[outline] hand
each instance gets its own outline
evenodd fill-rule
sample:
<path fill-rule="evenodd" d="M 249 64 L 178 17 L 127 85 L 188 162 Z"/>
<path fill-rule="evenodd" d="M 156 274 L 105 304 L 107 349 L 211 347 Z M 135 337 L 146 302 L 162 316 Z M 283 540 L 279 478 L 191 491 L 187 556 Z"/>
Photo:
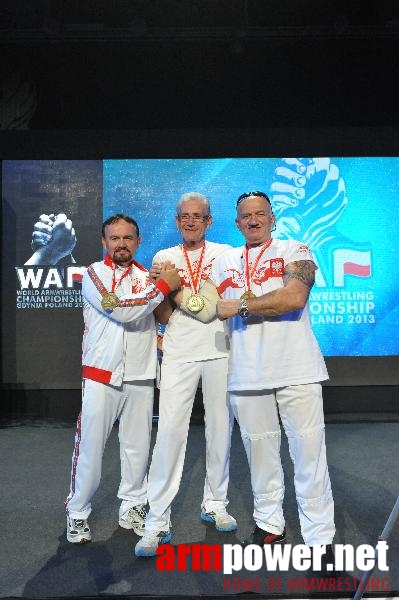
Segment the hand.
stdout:
<path fill-rule="evenodd" d="M 47 214 L 42 214 L 39 219 L 35 224 L 33 229 L 32 236 L 31 246 L 33 251 L 35 251 L 41 247 L 47 245 L 51 239 L 52 235 L 53 226 L 55 219 L 55 214 L 45 215 Z"/>
<path fill-rule="evenodd" d="M 155 283 L 159 278 L 162 266 L 162 263 L 153 263 L 149 270 L 149 277 L 152 282 Z"/>
<path fill-rule="evenodd" d="M 65 214 L 59 213 L 56 218 L 53 225 L 52 236 L 51 240 L 48 245 L 52 248 L 53 252 L 61 258 L 72 252 L 76 244 L 76 237 L 74 228 L 73 228 L 71 220 L 67 218 Z"/>
<path fill-rule="evenodd" d="M 176 268 L 175 267 L 175 265 L 169 261 L 165 261 L 164 263 L 153 263 L 149 271 L 149 277 L 151 281 L 155 283 L 160 277 L 161 270 L 164 269 L 164 271 L 172 269 Z"/>
<path fill-rule="evenodd" d="M 164 261 L 166 262 L 162 263 L 162 267 L 164 270 L 168 270 L 175 269 L 175 264 L 170 261 Z"/>
<path fill-rule="evenodd" d="M 220 320 L 223 320 L 233 316 L 237 315 L 240 307 L 240 300 L 230 299 L 229 300 L 219 299 L 217 303 L 217 315 Z"/>
<path fill-rule="evenodd" d="M 165 280 L 169 286 L 173 290 L 177 290 L 181 285 L 181 278 L 178 269 L 174 268 L 170 262 L 164 262 L 160 271 L 159 278 Z"/>
<path fill-rule="evenodd" d="M 344 180 L 340 175 L 338 167 L 327 157 L 318 157 L 314 158 L 284 158 L 276 169 L 273 182 L 270 189 L 273 207 L 276 218 L 276 237 L 284 239 L 295 237 L 314 249 L 322 245 L 325 241 L 335 236 L 334 226 L 341 216 L 348 203 Z"/>
<path fill-rule="evenodd" d="M 76 235 L 70 219 L 69 220 L 65 214 L 61 213 L 56 216 L 53 214 L 40 216 L 39 221 L 35 223 L 32 235 L 32 248 L 35 252 L 25 264 L 30 265 L 44 264 L 53 265 L 57 264 L 64 258 L 69 256 L 71 262 L 75 262 L 71 254 L 76 244 Z"/>

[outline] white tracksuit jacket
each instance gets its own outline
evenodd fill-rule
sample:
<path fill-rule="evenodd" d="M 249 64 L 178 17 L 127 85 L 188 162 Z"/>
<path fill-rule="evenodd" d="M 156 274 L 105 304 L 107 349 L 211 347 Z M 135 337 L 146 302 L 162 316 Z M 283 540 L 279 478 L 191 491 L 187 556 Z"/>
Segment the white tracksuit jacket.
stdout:
<path fill-rule="evenodd" d="M 122 381 L 142 380 L 155 378 L 157 357 L 156 350 L 156 333 L 155 322 L 152 312 L 170 291 L 166 281 L 160 280 L 155 284 L 150 282 L 147 270 L 135 260 L 127 276 L 124 275 L 126 269 L 117 266 L 107 254 L 103 261 L 94 263 L 88 267 L 82 279 L 83 311 L 85 326 L 82 345 L 82 377 L 117 386 L 121 385 Z M 112 311 L 106 311 L 101 305 L 102 297 L 113 289 L 119 298 L 119 305 Z"/>

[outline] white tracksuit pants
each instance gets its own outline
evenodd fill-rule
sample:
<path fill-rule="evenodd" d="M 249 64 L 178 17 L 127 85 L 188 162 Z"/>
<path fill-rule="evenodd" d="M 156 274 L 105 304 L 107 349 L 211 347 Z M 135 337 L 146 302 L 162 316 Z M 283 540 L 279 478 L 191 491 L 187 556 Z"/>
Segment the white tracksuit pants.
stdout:
<path fill-rule="evenodd" d="M 73 518 L 87 519 L 91 511 L 91 500 L 100 483 L 104 448 L 116 419 L 119 419 L 119 433 L 121 472 L 121 480 L 117 496 L 122 500 L 120 508 L 120 516 L 133 506 L 147 503 L 147 470 L 151 436 L 154 387 L 153 380 L 124 382 L 121 387 L 115 387 L 87 379 L 83 381 L 82 408 L 78 420 L 72 464 L 70 493 L 65 503 L 67 513 Z"/>
<path fill-rule="evenodd" d="M 229 474 L 229 461 L 233 415 L 229 405 L 226 388 L 227 380 L 227 358 L 178 364 L 172 361 L 163 360 L 161 371 L 158 432 L 148 477 L 148 499 L 150 507 L 146 522 L 146 531 L 167 531 L 170 527 L 171 505 L 179 489 L 183 469 L 190 418 L 196 392 L 200 378 L 202 379 L 202 390 L 205 413 L 206 459 L 206 475 L 204 488 L 203 503 L 206 510 L 210 510 L 224 507 L 228 504 L 227 493 Z"/>
<path fill-rule="evenodd" d="M 230 392 L 230 402 L 239 425 L 250 468 L 251 482 L 254 498 L 254 520 L 260 528 L 276 534 L 282 533 L 285 525 L 282 506 L 284 494 L 283 472 L 280 457 L 281 432 L 279 422 L 279 414 L 288 439 L 290 455 L 294 466 L 294 481 L 302 535 L 306 545 L 330 544 L 335 534 L 334 517 L 334 506 L 326 458 L 325 438 L 322 393 L 320 384 L 306 384 L 261 391 Z"/>

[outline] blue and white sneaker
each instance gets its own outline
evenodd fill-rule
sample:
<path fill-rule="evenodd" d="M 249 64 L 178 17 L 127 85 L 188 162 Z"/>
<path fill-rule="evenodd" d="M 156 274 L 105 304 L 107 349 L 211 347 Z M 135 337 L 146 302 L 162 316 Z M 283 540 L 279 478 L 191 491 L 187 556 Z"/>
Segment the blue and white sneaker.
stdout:
<path fill-rule="evenodd" d="M 171 541 L 172 537 L 171 533 L 167 531 L 149 531 L 145 532 L 143 536 L 135 546 L 135 556 L 140 557 L 151 557 L 156 555 L 156 551 L 159 546 L 167 543 Z"/>
<path fill-rule="evenodd" d="M 214 525 L 217 530 L 221 532 L 226 532 L 235 531 L 237 528 L 237 523 L 235 519 L 229 514 L 225 508 L 209 511 L 204 510 L 206 509 L 202 505 L 200 516 L 201 520 L 207 523 Z"/>
<path fill-rule="evenodd" d="M 73 543 L 83 544 L 91 542 L 91 533 L 90 528 L 86 519 L 75 519 L 68 516 L 67 519 L 67 541 Z"/>
<path fill-rule="evenodd" d="M 122 528 L 127 529 L 132 529 L 139 536 L 143 536 L 145 527 L 145 521 L 147 514 L 145 505 L 139 505 L 132 507 L 122 515 L 119 518 L 119 524 Z"/>

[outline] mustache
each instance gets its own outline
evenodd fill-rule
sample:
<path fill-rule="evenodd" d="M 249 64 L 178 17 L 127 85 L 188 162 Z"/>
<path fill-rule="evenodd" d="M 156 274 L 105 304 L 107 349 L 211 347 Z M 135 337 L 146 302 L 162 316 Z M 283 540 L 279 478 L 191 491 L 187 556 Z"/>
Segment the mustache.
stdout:
<path fill-rule="evenodd" d="M 126 252 L 128 256 L 132 256 L 132 252 L 127 248 L 122 248 L 114 250 L 113 257 L 115 257 L 119 255 L 122 251 L 124 251 Z"/>

